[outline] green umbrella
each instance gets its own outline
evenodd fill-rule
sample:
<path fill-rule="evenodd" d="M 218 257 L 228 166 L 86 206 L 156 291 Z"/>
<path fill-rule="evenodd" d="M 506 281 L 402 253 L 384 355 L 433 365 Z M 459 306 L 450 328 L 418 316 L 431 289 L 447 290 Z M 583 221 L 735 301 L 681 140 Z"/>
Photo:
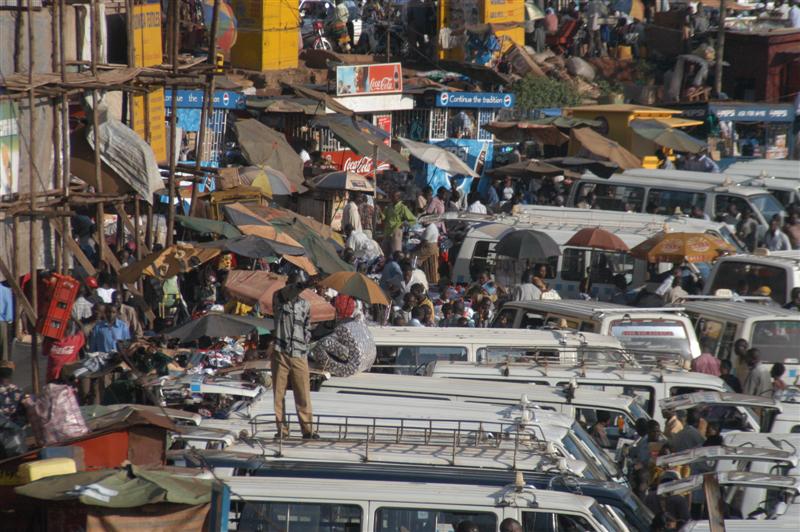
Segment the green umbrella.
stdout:
<path fill-rule="evenodd" d="M 631 122 L 634 131 L 639 135 L 661 146 L 666 147 L 678 152 L 698 153 L 707 148 L 707 144 L 700 140 L 679 129 L 666 126 L 656 121 L 648 120 L 635 120 Z"/>
<path fill-rule="evenodd" d="M 214 234 L 223 236 L 227 238 L 234 238 L 242 235 L 236 227 L 229 223 L 224 221 L 212 220 L 198 217 L 182 216 L 176 216 L 176 220 L 184 227 L 202 234 Z"/>

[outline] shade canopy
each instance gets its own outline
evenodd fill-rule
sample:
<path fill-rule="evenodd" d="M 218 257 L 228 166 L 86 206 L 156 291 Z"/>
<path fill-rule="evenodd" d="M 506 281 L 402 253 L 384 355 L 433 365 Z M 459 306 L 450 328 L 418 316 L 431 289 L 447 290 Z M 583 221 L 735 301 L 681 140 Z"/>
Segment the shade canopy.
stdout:
<path fill-rule="evenodd" d="M 281 243 L 254 235 L 242 235 L 234 238 L 218 240 L 196 244 L 199 248 L 224 250 L 245 257 L 254 259 L 287 255 L 304 255 L 306 250 L 301 246 L 294 246 Z"/>
<path fill-rule="evenodd" d="M 241 337 L 256 331 L 260 334 L 268 334 L 275 327 L 271 319 L 212 312 L 199 318 L 191 320 L 184 324 L 164 332 L 164 336 L 177 339 L 183 343 L 190 342 L 203 337 L 217 338 L 228 337 Z"/>
<path fill-rule="evenodd" d="M 569 170 L 565 170 L 557 166 L 535 159 L 531 159 L 499 167 L 488 171 L 489 175 L 494 176 L 508 176 L 520 179 L 528 179 L 551 175 L 569 175 L 572 177 L 580 177 L 580 175 Z"/>
<path fill-rule="evenodd" d="M 211 234 L 220 235 L 229 238 L 234 238 L 242 234 L 236 227 L 227 222 L 205 218 L 185 216 L 178 215 L 175 220 L 185 228 L 201 234 Z"/>
<path fill-rule="evenodd" d="M 724 252 L 734 252 L 735 248 L 717 236 L 708 233 L 668 232 L 660 232 L 629 250 L 631 255 L 652 263 L 665 262 L 673 263 L 692 262 L 709 262 L 715 259 Z"/>
<path fill-rule="evenodd" d="M 374 193 L 374 186 L 365 176 L 349 171 L 338 171 L 319 175 L 309 182 L 313 188 L 320 190 L 349 191 L 370 193 Z"/>
<path fill-rule="evenodd" d="M 615 162 L 622 170 L 641 167 L 641 160 L 618 143 L 604 136 L 589 128 L 580 128 L 571 130 L 571 135 L 574 140 L 579 143 L 583 151 L 588 155 Z"/>
<path fill-rule="evenodd" d="M 540 124 L 532 122 L 492 122 L 482 127 L 493 133 L 497 139 L 507 142 L 522 142 L 530 140 L 534 140 L 542 144 L 547 145 L 561 146 L 569 141 L 569 137 L 560 131 L 558 127 L 548 124 Z"/>
<path fill-rule="evenodd" d="M 374 281 L 362 274 L 357 272 L 337 272 L 322 280 L 319 284 L 324 287 L 331 288 L 342 294 L 348 295 L 365 302 L 371 304 L 389 305 L 389 300 L 381 288 Z"/>
<path fill-rule="evenodd" d="M 565 244 L 566 246 L 583 247 L 613 251 L 628 251 L 629 248 L 625 242 L 615 234 L 598 227 L 586 227 L 575 233 Z"/>
<path fill-rule="evenodd" d="M 407 159 L 398 152 L 387 145 L 385 141 L 389 136 L 367 122 L 340 115 L 331 115 L 315 119 L 312 123 L 312 126 L 327 127 L 334 135 L 338 139 L 360 155 L 373 158 L 377 149 L 377 160 L 389 163 L 400 171 L 409 171 L 410 169 Z"/>
<path fill-rule="evenodd" d="M 707 148 L 707 143 L 693 137 L 687 133 L 679 129 L 666 126 L 659 122 L 652 120 L 633 120 L 630 125 L 637 134 L 661 146 L 666 147 L 678 152 L 699 153 Z"/>
<path fill-rule="evenodd" d="M 541 261 L 552 257 L 561 255 L 561 251 L 557 243 L 546 233 L 540 231 L 524 229 L 526 230 L 515 230 L 503 236 L 496 245 L 495 249 L 496 255 L 502 255 L 521 260 L 534 260 Z"/>
<path fill-rule="evenodd" d="M 196 268 L 220 254 L 220 249 L 208 249 L 200 248 L 190 244 L 179 243 L 149 254 L 138 261 L 121 269 L 118 274 L 118 279 L 124 283 L 134 283 L 143 275 L 154 277 L 163 280 L 192 270 Z"/>
<path fill-rule="evenodd" d="M 303 183 L 303 162 L 299 155 L 294 151 L 287 141 L 285 136 L 255 119 L 246 119 L 235 122 L 234 126 L 241 152 L 251 165 L 262 166 L 267 166 L 281 172 L 294 182 Z"/>
<path fill-rule="evenodd" d="M 415 157 L 426 163 L 430 164 L 452 175 L 462 175 L 479 178 L 479 175 L 455 154 L 438 146 L 410 140 L 405 138 L 399 138 L 400 143 Z"/>
<path fill-rule="evenodd" d="M 272 315 L 272 299 L 275 292 L 285 286 L 287 277 L 263 271 L 231 270 L 225 282 L 225 288 L 233 298 L 248 305 L 258 304 L 261 314 Z M 311 304 L 311 321 L 316 323 L 335 319 L 335 310 L 332 305 L 314 291 L 305 289 L 300 296 Z"/>

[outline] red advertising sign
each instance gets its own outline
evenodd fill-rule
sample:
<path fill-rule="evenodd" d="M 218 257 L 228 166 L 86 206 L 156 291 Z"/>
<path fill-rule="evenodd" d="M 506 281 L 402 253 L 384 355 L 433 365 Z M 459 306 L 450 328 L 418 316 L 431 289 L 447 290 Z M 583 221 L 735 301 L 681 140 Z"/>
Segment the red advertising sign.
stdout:
<path fill-rule="evenodd" d="M 373 170 L 373 158 L 359 155 L 352 151 L 344 150 L 343 151 L 329 152 L 331 151 L 322 152 L 322 156 L 333 164 L 337 170 L 346 171 L 350 171 L 364 176 L 371 175 Z M 389 163 L 378 161 L 377 170 L 379 172 L 392 169 Z"/>
<path fill-rule="evenodd" d="M 400 63 L 389 63 L 373 65 L 350 65 L 336 67 L 336 96 L 397 93 L 402 91 L 403 87 L 402 72 L 402 67 Z"/>
<path fill-rule="evenodd" d="M 392 114 L 377 114 L 374 116 L 375 122 L 375 126 L 384 131 L 391 137 L 392 131 Z M 386 144 L 389 145 L 390 144 L 389 139 L 386 139 Z"/>

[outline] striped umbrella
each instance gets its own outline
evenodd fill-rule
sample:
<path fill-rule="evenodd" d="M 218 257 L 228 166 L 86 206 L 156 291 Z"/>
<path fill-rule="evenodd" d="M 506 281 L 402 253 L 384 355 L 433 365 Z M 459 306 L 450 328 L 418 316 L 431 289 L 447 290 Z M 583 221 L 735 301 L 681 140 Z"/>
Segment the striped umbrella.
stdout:
<path fill-rule="evenodd" d="M 251 166 L 239 168 L 239 176 L 243 184 L 249 185 L 260 189 L 267 195 L 271 197 L 278 196 L 284 196 L 304 192 L 308 189 L 291 181 L 284 173 L 267 166 Z"/>
<path fill-rule="evenodd" d="M 225 52 L 229 51 L 233 46 L 237 39 L 237 21 L 232 7 L 224 0 L 219 0 L 219 7 L 216 37 L 217 48 Z M 204 0 L 203 5 L 203 15 L 206 26 L 210 32 L 213 14 L 214 0 Z"/>

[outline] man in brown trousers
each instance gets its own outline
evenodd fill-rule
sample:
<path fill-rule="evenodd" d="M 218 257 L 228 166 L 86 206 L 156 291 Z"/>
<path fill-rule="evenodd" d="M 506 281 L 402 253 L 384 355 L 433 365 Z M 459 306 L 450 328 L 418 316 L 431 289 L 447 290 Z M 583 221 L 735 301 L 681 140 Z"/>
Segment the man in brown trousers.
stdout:
<path fill-rule="evenodd" d="M 272 374 L 276 423 L 279 431 L 276 437 L 289 437 L 289 429 L 284 419 L 285 405 L 285 395 L 288 383 L 291 382 L 295 403 L 303 439 L 315 439 L 319 436 L 313 432 L 313 423 L 308 362 L 307 358 L 310 338 L 310 304 L 299 295 L 307 285 L 296 271 L 289 275 L 285 287 L 277 291 L 273 296 L 273 308 L 275 348 L 272 360 Z"/>

